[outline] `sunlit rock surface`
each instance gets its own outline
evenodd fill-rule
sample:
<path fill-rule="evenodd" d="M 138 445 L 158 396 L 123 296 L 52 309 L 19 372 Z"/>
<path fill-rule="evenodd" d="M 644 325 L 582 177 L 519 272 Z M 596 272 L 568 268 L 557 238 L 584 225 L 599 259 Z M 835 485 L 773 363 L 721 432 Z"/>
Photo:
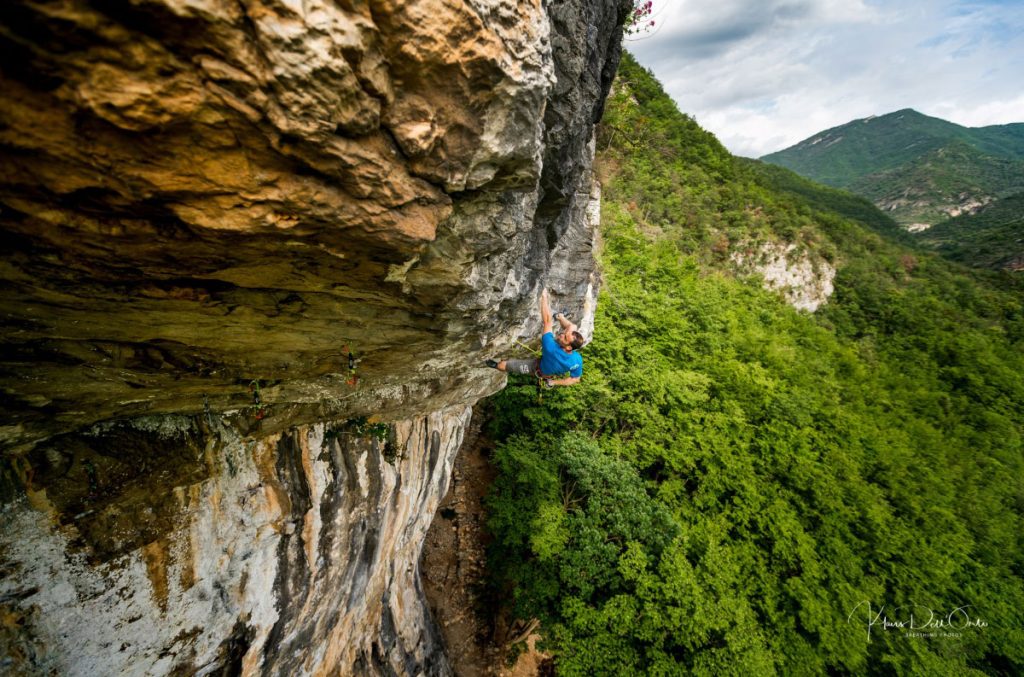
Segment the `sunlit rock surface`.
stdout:
<path fill-rule="evenodd" d="M 236 670 L 249 674 L 447 673 L 448 668 L 420 599 L 416 558 L 473 402 L 503 385 L 500 374 L 475 366 L 537 331 L 536 300 L 541 286 L 551 286 L 556 307 L 578 317 L 594 309 L 592 135 L 617 63 L 624 4 L 615 0 L 416 2 L 161 0 L 8 2 L 0 12 L 0 303 L 3 394 L 0 565 L 0 671 L 75 674 L 205 674 Z"/>

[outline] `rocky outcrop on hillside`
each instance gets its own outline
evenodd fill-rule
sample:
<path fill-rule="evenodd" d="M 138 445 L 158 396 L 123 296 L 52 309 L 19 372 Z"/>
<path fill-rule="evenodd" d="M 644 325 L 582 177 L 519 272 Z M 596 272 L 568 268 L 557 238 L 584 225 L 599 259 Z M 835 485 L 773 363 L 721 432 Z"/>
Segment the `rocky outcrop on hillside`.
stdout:
<path fill-rule="evenodd" d="M 946 219 L 966 214 L 977 213 L 993 200 L 993 196 L 967 193 L 963 192 L 956 195 L 936 196 L 921 190 L 904 189 L 899 196 L 878 198 L 875 202 L 876 206 L 894 216 L 908 232 L 915 233 L 921 232 Z M 929 218 L 925 221 L 913 221 L 904 215 L 913 214 L 915 218 L 922 215 Z M 899 219 L 902 214 L 905 218 Z"/>
<path fill-rule="evenodd" d="M 536 331 L 536 293 L 549 285 L 559 307 L 578 316 L 595 293 L 592 253 L 592 132 L 617 63 L 624 4 L 616 0 L 522 3 L 494 0 L 340 3 L 323 0 L 71 0 L 64 2 L 22 0 L 0 15 L 0 225 L 4 238 L 0 384 L 5 408 L 0 499 L 6 528 L 0 547 L 2 612 L 1 665 L 25 671 L 122 674 L 211 673 L 234 667 L 249 674 L 447 672 L 420 597 L 416 557 L 457 449 L 468 406 L 503 384 L 498 373 L 474 368 L 482 358 L 508 351 L 517 335 Z"/>
<path fill-rule="evenodd" d="M 780 292 L 788 304 L 798 309 L 813 312 L 828 301 L 834 290 L 835 267 L 819 256 L 812 255 L 808 250 L 801 250 L 795 243 L 767 242 L 756 246 L 748 245 L 730 253 L 730 261 L 742 272 L 761 276 L 764 288 Z"/>

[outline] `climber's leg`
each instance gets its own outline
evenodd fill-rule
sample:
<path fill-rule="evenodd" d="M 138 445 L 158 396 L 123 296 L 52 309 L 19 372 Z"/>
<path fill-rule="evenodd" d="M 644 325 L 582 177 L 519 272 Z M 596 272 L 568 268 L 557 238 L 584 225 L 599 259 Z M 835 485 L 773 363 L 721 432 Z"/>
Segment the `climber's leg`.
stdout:
<path fill-rule="evenodd" d="M 496 368 L 505 372 L 514 374 L 531 375 L 535 374 L 539 366 L 539 359 L 513 359 L 500 362 L 497 364 Z"/>

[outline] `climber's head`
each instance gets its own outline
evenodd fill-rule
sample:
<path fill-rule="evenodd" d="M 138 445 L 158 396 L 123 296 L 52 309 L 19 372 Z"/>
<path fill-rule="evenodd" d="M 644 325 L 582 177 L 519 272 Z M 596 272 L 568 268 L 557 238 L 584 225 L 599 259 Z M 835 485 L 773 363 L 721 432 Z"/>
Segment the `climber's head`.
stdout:
<path fill-rule="evenodd" d="M 585 342 L 583 335 L 577 331 L 573 331 L 571 332 L 563 332 L 557 337 L 557 341 L 567 352 L 571 352 L 572 350 L 581 348 Z"/>

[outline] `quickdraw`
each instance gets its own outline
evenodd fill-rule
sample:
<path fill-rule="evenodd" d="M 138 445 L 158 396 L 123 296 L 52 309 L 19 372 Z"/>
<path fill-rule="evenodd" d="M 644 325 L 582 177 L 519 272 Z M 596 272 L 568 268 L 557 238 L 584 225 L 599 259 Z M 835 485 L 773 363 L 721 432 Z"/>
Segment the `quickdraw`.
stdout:
<path fill-rule="evenodd" d="M 259 380 L 254 379 L 250 382 L 249 387 L 253 397 L 253 406 L 255 411 L 254 416 L 257 421 L 262 420 L 267 414 L 267 408 L 262 399 Z"/>
<path fill-rule="evenodd" d="M 357 374 L 356 371 L 360 358 L 357 358 L 347 345 L 342 347 L 343 354 L 347 359 L 348 378 L 345 382 L 351 387 L 356 387 L 360 378 Z"/>

